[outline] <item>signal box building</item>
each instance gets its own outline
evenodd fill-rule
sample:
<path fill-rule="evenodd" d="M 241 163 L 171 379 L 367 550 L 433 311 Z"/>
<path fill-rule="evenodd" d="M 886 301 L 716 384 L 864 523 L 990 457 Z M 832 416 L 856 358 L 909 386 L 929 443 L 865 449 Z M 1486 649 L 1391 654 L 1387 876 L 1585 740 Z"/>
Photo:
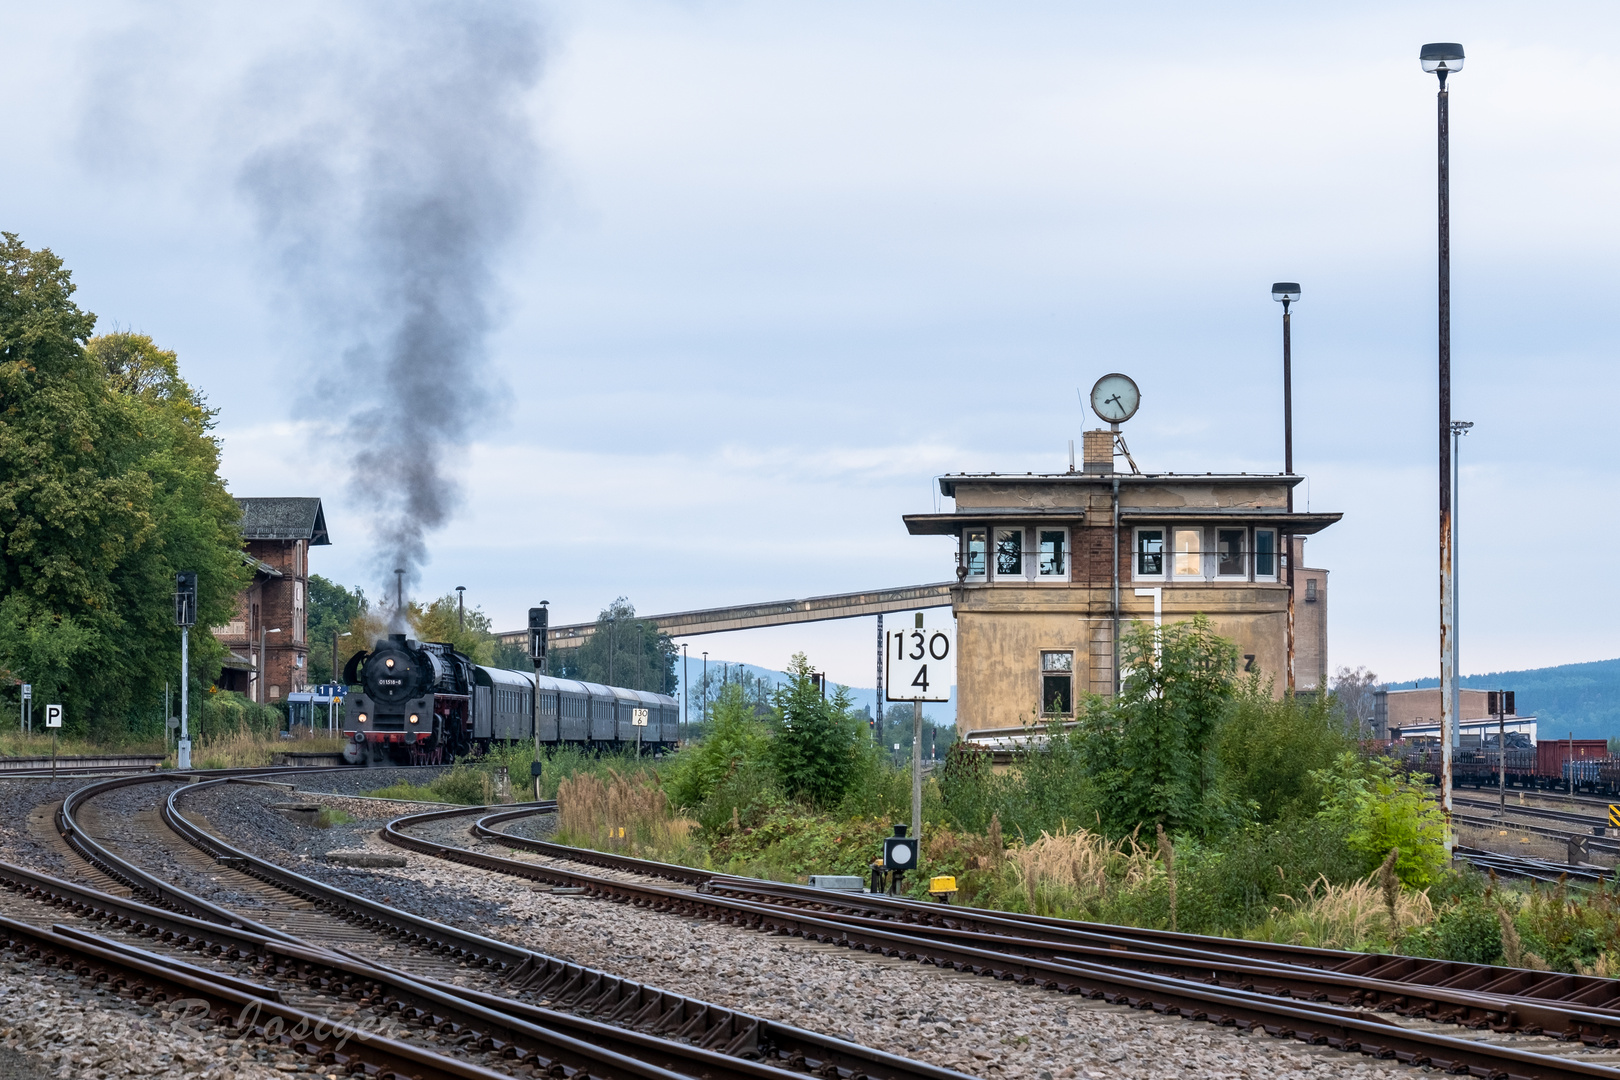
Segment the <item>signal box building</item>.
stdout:
<path fill-rule="evenodd" d="M 238 598 L 236 614 L 229 623 L 211 630 L 230 650 L 219 683 L 222 688 L 239 691 L 264 704 L 281 702 L 287 694 L 308 688 L 307 609 L 310 547 L 330 544 L 320 498 L 238 498 L 245 560 L 254 570 L 254 580 Z"/>
<path fill-rule="evenodd" d="M 912 535 L 947 535 L 956 539 L 956 586 L 951 597 L 958 630 L 957 723 L 962 731 L 1027 726 L 1038 718 L 1071 715 L 1081 693 L 1114 694 L 1118 675 L 1116 634 L 1123 639 L 1131 623 L 1185 620 L 1203 612 L 1217 633 L 1238 643 L 1241 668 L 1273 680 L 1278 695 L 1286 687 L 1287 537 L 1293 535 L 1297 691 L 1325 690 L 1327 679 L 1327 572 L 1302 566 L 1304 539 L 1340 520 L 1339 513 L 1289 513 L 1288 492 L 1299 476 L 1115 472 L 1114 438 L 1108 430 L 1085 433 L 1084 470 L 1057 474 L 956 474 L 940 478 L 941 493 L 956 503 L 952 512 L 908 515 L 904 519 Z"/>

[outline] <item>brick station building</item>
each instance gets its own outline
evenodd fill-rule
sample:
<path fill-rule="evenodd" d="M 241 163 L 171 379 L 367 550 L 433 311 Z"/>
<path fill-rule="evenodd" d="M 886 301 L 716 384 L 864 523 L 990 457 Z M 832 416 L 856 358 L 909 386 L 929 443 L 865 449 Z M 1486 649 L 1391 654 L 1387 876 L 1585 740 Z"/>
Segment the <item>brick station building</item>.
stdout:
<path fill-rule="evenodd" d="M 287 694 L 307 688 L 307 609 L 310 547 L 330 544 L 320 498 L 238 498 L 245 560 L 254 570 L 254 579 L 238 598 L 236 614 L 228 624 L 211 628 L 213 633 L 230 650 L 218 684 L 224 689 L 238 691 L 265 705 L 282 701 Z"/>
<path fill-rule="evenodd" d="M 955 536 L 959 585 L 951 593 L 957 627 L 957 723 L 960 731 L 1018 727 L 1045 715 L 1070 715 L 1081 693 L 1113 694 L 1118 674 L 1114 627 L 1123 638 L 1131 621 L 1181 620 L 1205 613 L 1215 632 L 1238 643 L 1241 667 L 1274 679 L 1276 693 L 1286 686 L 1287 536 L 1293 534 L 1296 691 L 1324 690 L 1327 683 L 1327 571 L 1303 567 L 1304 538 L 1339 521 L 1340 513 L 1288 513 L 1287 495 L 1300 476 L 1115 472 L 1114 441 L 1110 431 L 1085 432 L 1084 470 L 1055 474 L 955 474 L 940 478 L 941 494 L 956 501 L 953 512 L 905 516 L 910 534 Z"/>

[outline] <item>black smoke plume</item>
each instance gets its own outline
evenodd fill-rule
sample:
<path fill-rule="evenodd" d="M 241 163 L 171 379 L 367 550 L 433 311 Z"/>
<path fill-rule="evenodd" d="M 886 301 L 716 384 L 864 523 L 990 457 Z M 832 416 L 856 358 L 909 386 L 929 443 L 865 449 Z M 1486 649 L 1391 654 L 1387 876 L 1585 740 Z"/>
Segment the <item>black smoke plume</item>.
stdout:
<path fill-rule="evenodd" d="M 517 3 L 454 2 L 362 5 L 361 25 L 340 36 L 347 43 L 266 66 L 255 76 L 258 110 L 274 130 L 247 159 L 239 177 L 293 299 L 320 341 L 319 401 L 343 411 L 351 461 L 350 499 L 370 513 L 378 544 L 379 594 L 393 604 L 396 568 L 404 568 L 407 590 L 419 577 L 431 533 L 448 523 L 459 502 L 451 467 L 461 446 L 483 430 L 492 398 L 485 349 L 497 299 L 495 264 L 520 225 L 529 199 L 537 154 L 525 105 L 540 72 L 540 31 L 531 14 Z"/>

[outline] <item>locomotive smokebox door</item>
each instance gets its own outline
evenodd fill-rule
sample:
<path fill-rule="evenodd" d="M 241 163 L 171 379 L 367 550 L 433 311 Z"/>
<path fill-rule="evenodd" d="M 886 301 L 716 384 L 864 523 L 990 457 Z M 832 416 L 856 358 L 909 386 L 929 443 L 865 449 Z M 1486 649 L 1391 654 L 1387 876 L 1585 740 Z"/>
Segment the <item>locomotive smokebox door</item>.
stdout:
<path fill-rule="evenodd" d="M 910 871 L 916 868 L 918 859 L 918 844 L 916 840 L 906 836 L 908 826 L 901 824 L 894 824 L 895 835 L 884 839 L 883 858 L 884 869 L 891 871 Z"/>

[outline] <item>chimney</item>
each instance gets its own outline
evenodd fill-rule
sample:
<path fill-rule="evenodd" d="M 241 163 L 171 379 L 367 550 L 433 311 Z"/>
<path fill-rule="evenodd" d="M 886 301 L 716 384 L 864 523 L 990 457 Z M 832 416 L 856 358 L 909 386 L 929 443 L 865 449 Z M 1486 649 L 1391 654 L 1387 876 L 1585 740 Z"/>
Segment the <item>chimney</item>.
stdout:
<path fill-rule="evenodd" d="M 1114 432 L 1104 429 L 1087 430 L 1083 434 L 1083 472 L 1088 473 L 1110 474 L 1114 472 Z"/>

